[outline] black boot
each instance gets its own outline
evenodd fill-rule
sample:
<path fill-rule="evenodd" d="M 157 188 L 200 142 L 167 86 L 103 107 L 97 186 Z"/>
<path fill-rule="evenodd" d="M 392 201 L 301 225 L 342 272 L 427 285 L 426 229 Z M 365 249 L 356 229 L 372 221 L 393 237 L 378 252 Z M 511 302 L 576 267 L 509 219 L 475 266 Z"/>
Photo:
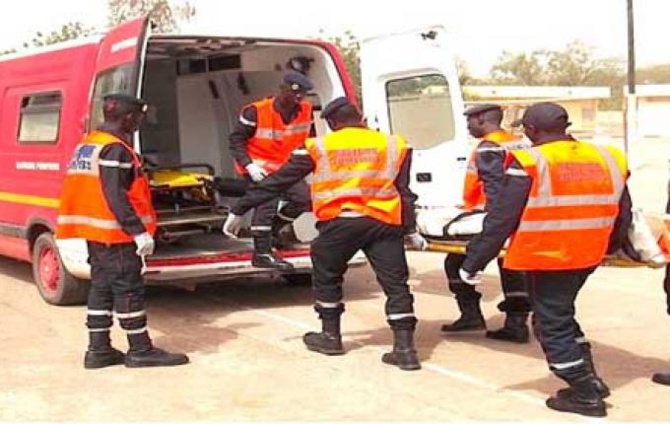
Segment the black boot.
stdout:
<path fill-rule="evenodd" d="M 421 367 L 414 344 L 413 337 L 414 330 L 402 329 L 393 329 L 394 339 L 393 351 L 383 354 L 381 359 L 384 363 L 397 366 L 403 370 L 419 370 Z"/>
<path fill-rule="evenodd" d="M 125 366 L 131 368 L 170 366 L 182 365 L 189 362 L 189 359 L 187 355 L 180 353 L 171 353 L 159 348 L 153 347 L 151 349 L 144 351 L 128 351 L 125 358 Z"/>
<path fill-rule="evenodd" d="M 327 355 L 341 355 L 345 353 L 342 342 L 340 323 L 340 314 L 344 311 L 344 307 L 341 303 L 337 308 L 322 308 L 317 305 L 315 308 L 318 313 L 322 322 L 322 332 L 309 332 L 303 335 L 303 342 L 309 350 L 321 353 Z"/>
<path fill-rule="evenodd" d="M 527 323 L 528 313 L 509 312 L 506 316 L 504 326 L 498 330 L 486 332 L 486 337 L 492 339 L 517 343 L 525 343 L 529 342 L 529 329 Z"/>
<path fill-rule="evenodd" d="M 441 331 L 446 332 L 456 332 L 482 330 L 486 328 L 486 324 L 483 316 L 481 312 L 479 301 L 460 301 L 459 299 L 458 303 L 461 315 L 458 319 L 451 324 L 445 324 L 441 327 Z"/>
<path fill-rule="evenodd" d="M 252 264 L 254 267 L 265 268 L 271 268 L 283 271 L 289 271 L 294 269 L 293 265 L 283 259 L 274 252 L 271 247 L 272 239 L 271 231 L 253 232 L 254 254 L 252 258 Z"/>
<path fill-rule="evenodd" d="M 102 350 L 87 350 L 85 354 L 84 363 L 85 369 L 96 369 L 123 364 L 125 360 L 125 356 L 124 353 L 110 346 L 108 349 Z"/>
<path fill-rule="evenodd" d="M 123 364 L 125 357 L 124 353 L 112 347 L 109 331 L 91 331 L 89 334 L 89 345 L 85 354 L 84 363 L 85 369 L 96 369 Z"/>
<path fill-rule="evenodd" d="M 593 382 L 596 391 L 602 399 L 609 397 L 611 393 L 609 388 L 601 377 L 600 378 L 596 372 L 591 351 L 591 346 L 589 342 L 579 344 L 582 351 L 582 355 L 587 369 L 593 376 Z M 557 392 L 557 396 L 562 397 L 566 397 L 570 396 L 571 387 L 561 389 Z"/>
<path fill-rule="evenodd" d="M 601 396 L 597 393 L 593 376 L 591 375 L 570 383 L 570 387 L 563 396 L 559 395 L 547 399 L 546 404 L 549 408 L 559 411 L 575 413 L 587 416 L 599 417 L 603 417 L 607 415 L 606 408 Z"/>
<path fill-rule="evenodd" d="M 658 384 L 665 385 L 669 385 L 670 387 L 670 373 L 666 373 L 660 372 L 659 373 L 655 373 L 652 378 L 652 381 Z"/>

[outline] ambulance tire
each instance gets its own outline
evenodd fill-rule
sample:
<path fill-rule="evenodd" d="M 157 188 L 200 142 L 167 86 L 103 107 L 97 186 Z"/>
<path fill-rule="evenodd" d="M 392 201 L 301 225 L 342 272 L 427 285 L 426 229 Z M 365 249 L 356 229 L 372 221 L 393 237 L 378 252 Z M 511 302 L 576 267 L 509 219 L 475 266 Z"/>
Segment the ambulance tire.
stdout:
<path fill-rule="evenodd" d="M 55 241 L 51 233 L 45 232 L 38 236 L 34 244 L 32 254 L 32 263 L 33 277 L 39 292 L 43 299 L 49 304 L 62 306 L 67 305 L 78 305 L 85 304 L 87 300 L 90 283 L 87 281 L 79 279 L 70 274 L 64 267 L 57 249 Z"/>
<path fill-rule="evenodd" d="M 311 273 L 297 273 L 293 274 L 288 274 L 282 275 L 289 285 L 296 286 L 312 286 L 312 278 Z"/>

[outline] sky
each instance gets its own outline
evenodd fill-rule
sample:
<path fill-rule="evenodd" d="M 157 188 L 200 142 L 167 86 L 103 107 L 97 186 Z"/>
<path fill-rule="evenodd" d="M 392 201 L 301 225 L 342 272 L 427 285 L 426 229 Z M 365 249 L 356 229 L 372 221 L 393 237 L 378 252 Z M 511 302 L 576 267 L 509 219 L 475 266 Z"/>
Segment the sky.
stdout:
<path fill-rule="evenodd" d="M 249 1 L 221 0 L 189 0 L 196 9 L 195 20 L 182 28 L 189 32 L 226 29 L 232 35 L 279 36 L 298 38 L 318 36 L 320 31 L 332 37 L 349 30 L 359 38 L 441 23 L 447 28 L 455 53 L 467 63 L 472 74 L 484 76 L 503 51 L 526 52 L 541 48 L 562 49 L 571 41 L 579 39 L 594 47 L 595 56 L 627 58 L 627 29 L 626 0 L 411 0 L 407 1 L 351 0 L 255 0 Z M 0 50 L 17 47 L 34 36 L 37 31 L 47 33 L 68 22 L 79 21 L 89 26 L 104 28 L 107 23 L 107 2 L 103 0 L 21 0 L 4 9 L 0 17 Z M 636 62 L 640 66 L 670 62 L 670 0 L 634 0 Z"/>

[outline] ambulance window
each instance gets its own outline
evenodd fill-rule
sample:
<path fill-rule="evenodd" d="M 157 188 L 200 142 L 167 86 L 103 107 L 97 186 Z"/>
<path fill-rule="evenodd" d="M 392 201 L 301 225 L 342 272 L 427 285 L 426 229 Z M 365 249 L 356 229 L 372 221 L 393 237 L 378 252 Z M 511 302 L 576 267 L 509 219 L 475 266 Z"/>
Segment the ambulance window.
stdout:
<path fill-rule="evenodd" d="M 21 144 L 55 144 L 58 139 L 62 102 L 62 96 L 61 92 L 50 92 L 30 95 L 22 98 L 21 102 L 19 132 L 17 141 Z"/>
<path fill-rule="evenodd" d="M 393 80 L 386 83 L 386 92 L 390 125 L 392 133 L 397 133 L 405 137 L 414 148 L 430 148 L 445 141 L 454 139 L 455 129 L 451 94 L 446 78 L 442 75 L 424 75 Z"/>
<path fill-rule="evenodd" d="M 116 93 L 121 93 L 134 95 L 133 73 L 134 69 L 134 64 L 127 64 L 112 69 L 98 75 L 95 84 L 92 102 L 91 119 L 89 123 L 89 130 L 95 128 L 103 122 L 102 106 L 104 97 L 109 94 Z"/>

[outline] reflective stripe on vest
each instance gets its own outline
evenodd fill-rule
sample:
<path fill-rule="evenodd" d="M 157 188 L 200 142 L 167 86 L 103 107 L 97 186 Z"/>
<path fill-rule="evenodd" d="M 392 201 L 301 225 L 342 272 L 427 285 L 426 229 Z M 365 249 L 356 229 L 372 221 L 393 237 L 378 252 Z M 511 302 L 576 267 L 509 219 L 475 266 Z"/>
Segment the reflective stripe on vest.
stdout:
<path fill-rule="evenodd" d="M 315 163 L 315 171 L 312 178 L 312 195 L 314 210 L 317 219 L 325 220 L 340 216 L 343 211 L 349 210 L 372 217 L 388 224 L 399 225 L 401 221 L 400 204 L 400 196 L 395 186 L 395 181 L 406 152 L 404 141 L 400 137 L 382 135 L 367 129 L 349 128 L 330 134 L 325 137 L 310 139 L 307 149 Z M 378 165 L 380 169 L 369 169 Z"/>
<path fill-rule="evenodd" d="M 619 202 L 625 186 L 625 171 L 610 151 L 603 147 L 584 143 L 574 146 L 564 144 L 581 142 L 560 141 L 516 153 L 527 174 L 533 178 L 530 194 L 517 229 L 512 238 L 504 264 L 507 268 L 519 270 L 561 270 L 580 269 L 596 266 L 604 256 L 609 240 L 609 235 L 616 220 Z M 563 160 L 561 150 L 567 148 L 583 149 L 573 161 Z M 560 194 L 574 185 L 582 194 Z M 601 177 L 602 173 L 608 175 L 609 183 Z M 569 166 L 561 172 L 561 166 Z M 557 181 L 552 181 L 553 177 L 558 177 Z"/>

